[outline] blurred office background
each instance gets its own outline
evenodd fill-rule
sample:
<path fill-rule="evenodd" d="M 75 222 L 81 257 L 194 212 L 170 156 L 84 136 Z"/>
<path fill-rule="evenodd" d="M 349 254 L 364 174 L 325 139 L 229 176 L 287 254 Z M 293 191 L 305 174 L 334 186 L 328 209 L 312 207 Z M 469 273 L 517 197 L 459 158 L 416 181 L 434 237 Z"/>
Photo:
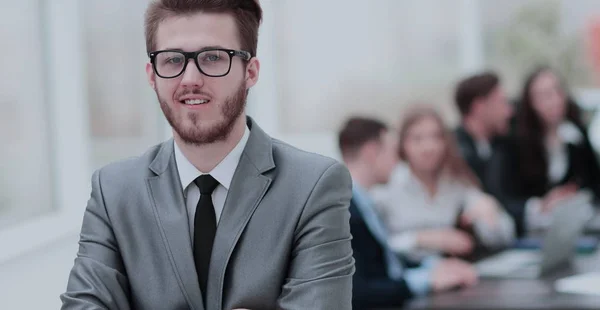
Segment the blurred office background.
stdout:
<path fill-rule="evenodd" d="M 585 112 L 593 145 L 600 150 L 600 116 L 595 112 L 600 101 L 600 0 L 594 0 L 288 0 L 261 0 L 265 15 L 259 38 L 259 57 L 262 63 L 261 79 L 249 98 L 248 111 L 269 134 L 306 149 L 338 158 L 335 134 L 342 121 L 351 114 L 373 115 L 395 124 L 406 105 L 419 100 L 438 105 L 450 124 L 456 124 L 458 116 L 451 94 L 458 79 L 483 68 L 492 68 L 500 73 L 512 96 L 516 95 L 526 73 L 536 63 L 549 63 L 561 71 Z M 57 309 L 77 248 L 78 232 L 89 191 L 90 176 L 93 170 L 111 161 L 141 153 L 148 147 L 169 137 L 170 130 L 163 118 L 154 93 L 146 83 L 143 16 L 148 0 L 0 0 L 0 40 L 2 47 L 0 62 L 0 296 L 0 309 Z"/>

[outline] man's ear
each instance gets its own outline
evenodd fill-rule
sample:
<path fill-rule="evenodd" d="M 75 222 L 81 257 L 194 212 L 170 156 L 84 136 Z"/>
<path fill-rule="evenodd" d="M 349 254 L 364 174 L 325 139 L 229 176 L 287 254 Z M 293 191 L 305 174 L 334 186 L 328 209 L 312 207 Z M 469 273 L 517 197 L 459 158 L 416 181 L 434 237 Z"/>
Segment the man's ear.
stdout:
<path fill-rule="evenodd" d="M 258 81 L 260 68 L 260 64 L 259 60 L 255 57 L 254 57 L 249 60 L 247 65 L 246 66 L 246 73 L 245 71 L 246 79 L 246 89 L 248 89 L 255 85 Z"/>
<path fill-rule="evenodd" d="M 363 146 L 360 151 L 361 155 L 360 153 L 361 158 L 372 159 L 376 157 L 379 150 L 379 144 L 377 141 L 371 140 L 373 141 L 366 142 Z"/>
<path fill-rule="evenodd" d="M 147 63 L 146 66 L 146 71 L 149 85 L 156 91 L 156 76 L 152 67 L 152 65 L 151 63 Z"/>
<path fill-rule="evenodd" d="M 485 99 L 481 98 L 477 98 L 473 100 L 470 110 L 470 114 L 475 115 L 481 115 L 482 111 L 484 110 L 486 106 L 484 105 L 486 104 Z"/>

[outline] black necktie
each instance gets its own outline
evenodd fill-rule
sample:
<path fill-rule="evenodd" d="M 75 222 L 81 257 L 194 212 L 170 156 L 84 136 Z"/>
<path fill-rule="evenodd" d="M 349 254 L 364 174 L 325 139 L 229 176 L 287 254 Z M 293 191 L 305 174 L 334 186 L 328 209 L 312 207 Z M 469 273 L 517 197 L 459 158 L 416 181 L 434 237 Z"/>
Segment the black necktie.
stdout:
<path fill-rule="evenodd" d="M 200 286 L 204 301 L 206 303 L 207 282 L 208 278 L 210 260 L 217 224 L 215 212 L 211 196 L 212 193 L 219 183 L 211 175 L 201 175 L 194 181 L 200 190 L 201 195 L 196 209 L 194 221 L 194 259 Z"/>

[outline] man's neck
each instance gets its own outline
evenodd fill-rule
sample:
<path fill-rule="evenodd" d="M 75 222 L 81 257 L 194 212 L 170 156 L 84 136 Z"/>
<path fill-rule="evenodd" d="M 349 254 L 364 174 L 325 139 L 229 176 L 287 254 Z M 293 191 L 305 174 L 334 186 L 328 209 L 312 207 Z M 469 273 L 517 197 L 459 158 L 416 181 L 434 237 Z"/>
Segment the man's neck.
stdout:
<path fill-rule="evenodd" d="M 367 165 L 360 162 L 356 161 L 354 162 L 347 162 L 346 164 L 354 182 L 362 188 L 366 190 L 370 190 L 376 183 L 375 179 L 372 174 L 372 169 Z"/>
<path fill-rule="evenodd" d="M 186 158 L 200 171 L 204 173 L 208 173 L 218 165 L 235 147 L 243 137 L 246 125 L 246 118 L 243 114 L 236 120 L 232 130 L 227 137 L 223 140 L 208 144 L 198 145 L 194 145 L 186 143 L 182 140 L 176 132 L 173 132 L 175 141 Z"/>
<path fill-rule="evenodd" d="M 491 139 L 490 135 L 486 129 L 486 126 L 479 120 L 472 118 L 467 117 L 463 121 L 463 125 L 465 129 L 471 136 L 475 141 L 482 141 L 489 142 Z"/>

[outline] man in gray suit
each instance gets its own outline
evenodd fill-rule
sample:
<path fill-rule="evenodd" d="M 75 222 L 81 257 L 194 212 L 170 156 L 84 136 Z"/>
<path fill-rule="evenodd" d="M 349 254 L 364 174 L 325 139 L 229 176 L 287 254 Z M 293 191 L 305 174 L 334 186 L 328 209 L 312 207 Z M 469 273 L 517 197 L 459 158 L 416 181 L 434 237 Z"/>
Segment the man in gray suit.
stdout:
<path fill-rule="evenodd" d="M 146 38 L 150 61 L 146 68 L 150 84 L 156 92 L 162 109 L 173 130 L 174 138 L 151 148 L 143 155 L 111 164 L 94 172 L 92 179 L 92 191 L 83 220 L 78 251 L 65 293 L 61 295 L 64 309 L 313 309 L 350 309 L 354 261 L 351 251 L 348 208 L 351 196 L 351 178 L 346 168 L 334 160 L 301 151 L 269 137 L 244 111 L 248 90 L 258 81 L 259 61 L 255 58 L 258 32 L 262 11 L 256 0 L 159 0 L 151 3 L 146 14 Z"/>

